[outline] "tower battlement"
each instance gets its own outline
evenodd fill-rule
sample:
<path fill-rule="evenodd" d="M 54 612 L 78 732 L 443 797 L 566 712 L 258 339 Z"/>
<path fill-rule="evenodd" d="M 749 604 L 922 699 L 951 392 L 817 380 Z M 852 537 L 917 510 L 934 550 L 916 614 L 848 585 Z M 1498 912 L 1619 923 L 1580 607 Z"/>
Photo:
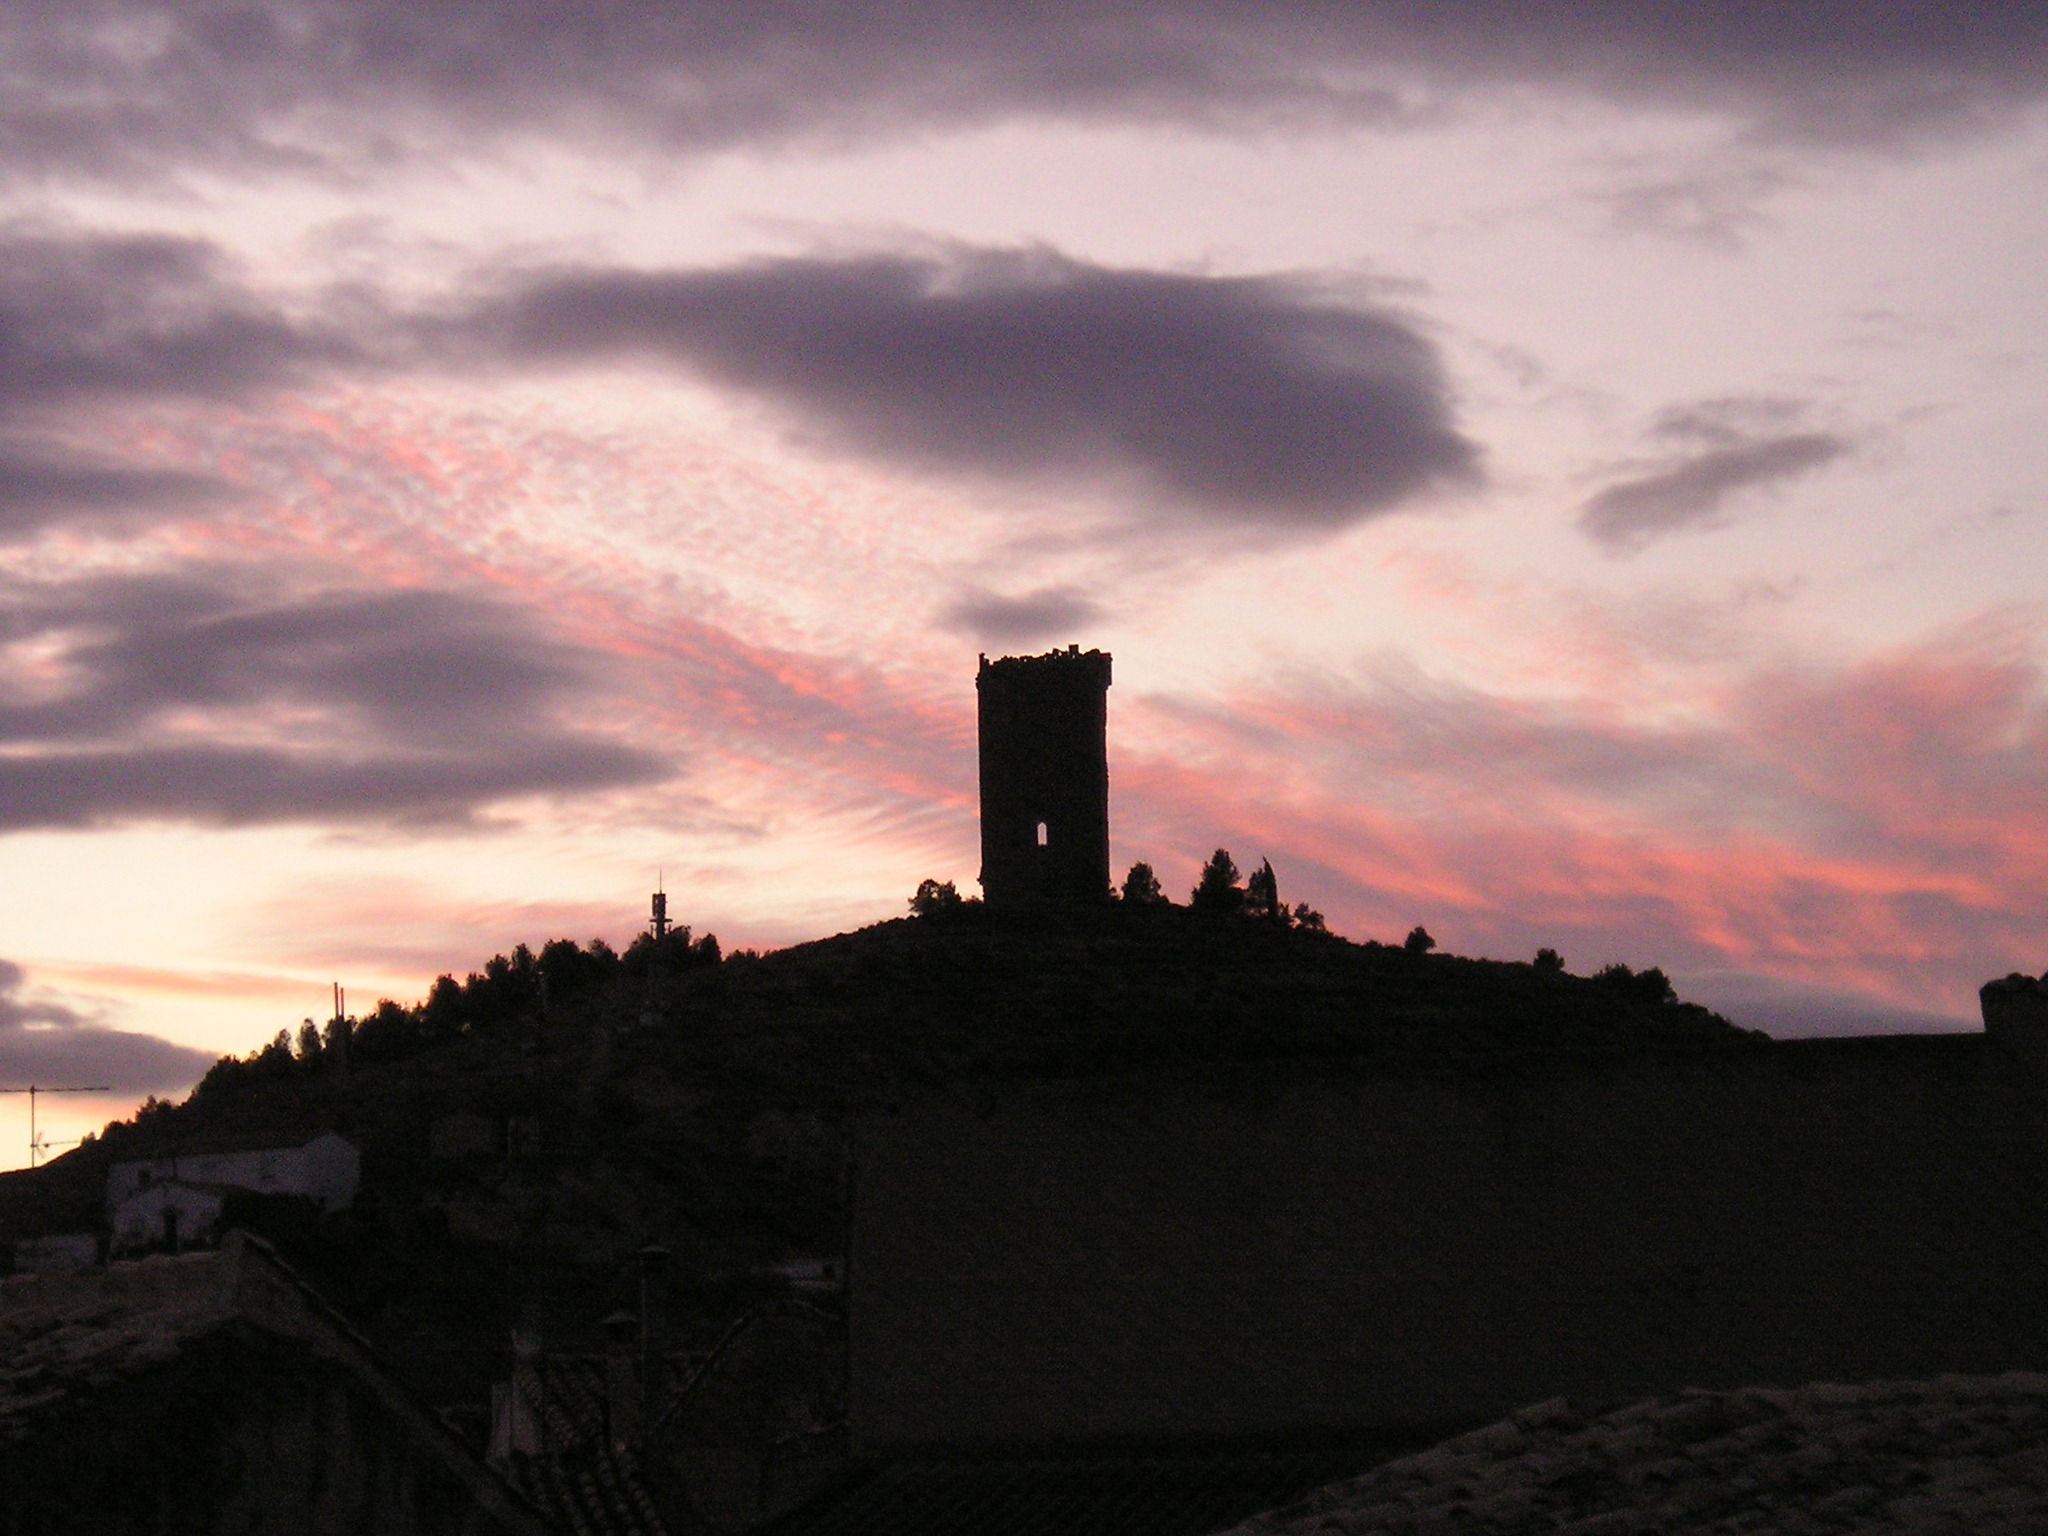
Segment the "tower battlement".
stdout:
<path fill-rule="evenodd" d="M 1109 654 L 1072 646 L 1033 657 L 981 658 L 977 676 L 982 850 L 981 882 L 988 905 L 995 911 L 1100 903 L 1110 894 L 1106 696 L 1112 676 Z"/>

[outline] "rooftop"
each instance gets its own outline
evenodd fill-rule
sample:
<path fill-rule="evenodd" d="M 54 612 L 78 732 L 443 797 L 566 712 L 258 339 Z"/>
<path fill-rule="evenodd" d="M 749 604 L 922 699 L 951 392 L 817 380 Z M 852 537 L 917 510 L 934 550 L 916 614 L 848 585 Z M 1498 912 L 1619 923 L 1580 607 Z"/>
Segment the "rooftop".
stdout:
<path fill-rule="evenodd" d="M 1689 1391 L 1591 1415 L 1561 1398 L 1315 1492 L 1308 1498 L 1237 1525 L 1227 1536 L 1308 1536 L 1322 1532 L 1384 1533 L 1569 1531 L 1579 1536 L 1706 1536 L 1710 1532 L 1884 1533 L 1909 1532 L 2035 1533 L 2048 1528 L 2048 1373 L 1721 1392 Z"/>

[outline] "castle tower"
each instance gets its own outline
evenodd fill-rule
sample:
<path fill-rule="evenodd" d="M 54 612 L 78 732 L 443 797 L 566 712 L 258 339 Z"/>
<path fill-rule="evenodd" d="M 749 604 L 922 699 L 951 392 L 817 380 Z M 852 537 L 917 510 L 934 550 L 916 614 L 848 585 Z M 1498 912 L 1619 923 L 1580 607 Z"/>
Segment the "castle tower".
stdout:
<path fill-rule="evenodd" d="M 1071 646 L 1042 656 L 981 659 L 977 677 L 982 851 L 981 885 L 991 910 L 1012 911 L 1039 906 L 1093 904 L 1107 899 L 1110 889 L 1105 695 L 1111 680 L 1111 656 Z"/>

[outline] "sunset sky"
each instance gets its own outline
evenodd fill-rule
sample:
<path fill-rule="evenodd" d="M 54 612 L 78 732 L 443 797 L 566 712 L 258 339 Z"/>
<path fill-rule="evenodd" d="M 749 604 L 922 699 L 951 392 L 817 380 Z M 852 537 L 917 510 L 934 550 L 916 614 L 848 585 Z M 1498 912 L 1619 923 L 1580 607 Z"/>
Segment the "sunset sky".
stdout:
<path fill-rule="evenodd" d="M 38 1109 L 60 1143 L 327 1009 L 334 980 L 357 1012 L 551 936 L 630 941 L 659 877 L 679 918 L 733 946 L 773 947 L 894 916 L 926 875 L 976 889 L 975 657 L 1077 644 L 1110 650 L 1113 861 L 1148 860 L 1181 898 L 1219 844 L 1352 937 L 1397 940 L 1419 922 L 1453 953 L 1665 967 L 1685 995 L 1775 1034 L 1968 1026 L 1985 978 L 2048 966 L 2048 518 L 2048 8 L 2010 3 L 1244 0 L 842 6 L 681 0 L 9 0 L 0 30 L 0 1084 L 110 1084 Z M 0 1168 L 27 1160 L 27 1102 L 0 1097 Z"/>

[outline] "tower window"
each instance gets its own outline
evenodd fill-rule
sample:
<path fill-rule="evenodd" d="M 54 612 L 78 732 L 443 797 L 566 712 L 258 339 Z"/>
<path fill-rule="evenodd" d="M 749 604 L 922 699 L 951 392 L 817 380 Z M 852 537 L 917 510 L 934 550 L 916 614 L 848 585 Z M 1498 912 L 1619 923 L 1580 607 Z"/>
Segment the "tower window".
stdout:
<path fill-rule="evenodd" d="M 1036 842 L 1038 847 L 1047 847 L 1049 839 L 1047 822 L 1041 821 L 1036 824 Z"/>

